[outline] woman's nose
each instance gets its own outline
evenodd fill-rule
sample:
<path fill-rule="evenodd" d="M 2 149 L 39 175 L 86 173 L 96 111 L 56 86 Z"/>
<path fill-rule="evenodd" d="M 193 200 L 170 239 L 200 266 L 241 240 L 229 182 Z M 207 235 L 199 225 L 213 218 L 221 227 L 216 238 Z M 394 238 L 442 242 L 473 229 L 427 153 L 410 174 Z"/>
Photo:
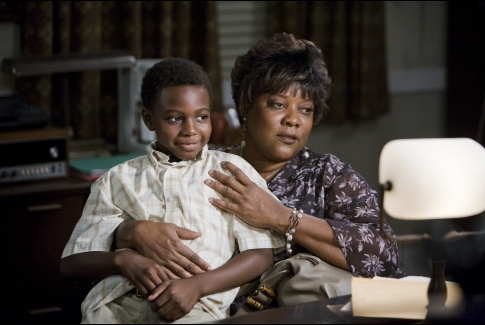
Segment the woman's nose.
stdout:
<path fill-rule="evenodd" d="M 283 124 L 286 125 L 293 127 L 295 127 L 299 126 L 301 122 L 299 116 L 298 112 L 299 113 L 297 108 L 288 107 L 284 118 Z"/>

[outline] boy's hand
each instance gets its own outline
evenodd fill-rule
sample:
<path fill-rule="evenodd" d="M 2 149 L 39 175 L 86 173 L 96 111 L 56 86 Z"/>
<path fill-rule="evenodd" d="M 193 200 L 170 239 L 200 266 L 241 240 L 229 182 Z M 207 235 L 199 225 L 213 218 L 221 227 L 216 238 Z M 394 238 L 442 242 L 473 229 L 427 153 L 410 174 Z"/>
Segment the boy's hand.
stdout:
<path fill-rule="evenodd" d="M 164 282 L 169 280 L 168 276 L 165 272 L 162 267 L 152 260 L 133 252 L 124 251 L 118 253 L 117 260 L 117 264 L 119 265 L 121 272 L 136 289 L 145 297 L 155 289 L 159 285 Z"/>
<path fill-rule="evenodd" d="M 167 321 L 175 321 L 185 316 L 190 312 L 202 294 L 196 277 L 191 277 L 193 278 L 166 281 L 156 287 L 152 294 L 147 297 L 147 301 L 151 303 L 152 309 L 163 319 Z"/>
<path fill-rule="evenodd" d="M 181 242 L 181 239 L 187 239 L 192 240 L 201 236 L 201 233 L 182 228 L 170 223 L 166 223 L 145 220 L 141 221 L 124 221 L 118 228 L 115 235 L 119 237 L 118 242 L 121 242 L 122 238 L 127 238 L 130 244 L 120 247 L 126 247 L 133 248 L 140 254 L 154 261 L 160 265 L 170 279 L 188 278 L 196 274 L 203 273 L 210 269 L 210 265 L 203 260 L 189 248 Z"/>

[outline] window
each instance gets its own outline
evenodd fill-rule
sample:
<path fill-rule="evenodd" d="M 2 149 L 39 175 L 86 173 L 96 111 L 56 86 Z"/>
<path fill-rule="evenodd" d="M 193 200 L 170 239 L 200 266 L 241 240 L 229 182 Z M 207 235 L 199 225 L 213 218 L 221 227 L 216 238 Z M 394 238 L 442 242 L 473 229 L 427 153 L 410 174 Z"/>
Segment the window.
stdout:
<path fill-rule="evenodd" d="M 222 81 L 223 103 L 226 108 L 233 107 L 233 102 L 230 89 L 230 74 L 236 58 L 240 54 L 245 52 L 257 42 L 266 36 L 266 21 L 267 17 L 266 13 L 267 1 L 217 1 L 218 14 L 219 34 L 219 45 L 221 65 Z"/>

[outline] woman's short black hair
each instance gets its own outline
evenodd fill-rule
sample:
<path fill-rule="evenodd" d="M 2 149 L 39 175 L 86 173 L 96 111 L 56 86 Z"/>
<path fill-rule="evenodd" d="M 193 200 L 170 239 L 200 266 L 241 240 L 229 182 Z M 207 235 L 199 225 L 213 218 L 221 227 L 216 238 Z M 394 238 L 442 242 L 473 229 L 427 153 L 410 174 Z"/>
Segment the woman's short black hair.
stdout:
<path fill-rule="evenodd" d="M 149 69 L 147 71 L 142 81 L 141 92 L 141 98 L 144 107 L 152 111 L 157 100 L 158 100 L 163 89 L 168 87 L 189 85 L 194 86 L 202 86 L 206 88 L 209 95 L 210 102 L 212 105 L 212 88 L 210 80 L 207 74 L 200 65 L 190 60 L 182 58 L 166 58 L 155 64 Z"/>
<path fill-rule="evenodd" d="M 303 97 L 311 99 L 315 107 L 313 119 L 314 125 L 319 123 L 326 115 L 328 111 L 327 101 L 330 95 L 331 81 L 321 50 L 311 41 L 296 38 L 292 34 L 278 33 L 272 37 L 259 42 L 246 53 L 239 56 L 231 73 L 231 80 L 232 94 L 240 119 L 244 116 L 254 100 L 259 96 L 265 94 L 277 94 L 291 90 L 296 91 L 300 90 Z"/>

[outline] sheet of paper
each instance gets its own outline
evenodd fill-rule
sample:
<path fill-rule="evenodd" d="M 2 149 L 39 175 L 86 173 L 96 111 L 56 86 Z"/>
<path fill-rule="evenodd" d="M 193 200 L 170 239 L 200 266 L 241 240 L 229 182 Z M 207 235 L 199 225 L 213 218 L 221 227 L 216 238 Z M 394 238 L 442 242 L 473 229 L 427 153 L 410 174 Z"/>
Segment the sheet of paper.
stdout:
<path fill-rule="evenodd" d="M 427 311 L 426 307 L 428 303 L 427 292 L 430 279 L 425 277 L 408 277 L 401 279 L 395 279 L 375 277 L 374 279 L 353 277 L 352 282 L 351 308 L 354 316 L 393 318 L 414 319 L 418 320 L 425 319 Z M 447 281 L 447 298 L 445 306 L 450 309 L 458 308 L 463 298 L 463 293 L 458 283 Z"/>

